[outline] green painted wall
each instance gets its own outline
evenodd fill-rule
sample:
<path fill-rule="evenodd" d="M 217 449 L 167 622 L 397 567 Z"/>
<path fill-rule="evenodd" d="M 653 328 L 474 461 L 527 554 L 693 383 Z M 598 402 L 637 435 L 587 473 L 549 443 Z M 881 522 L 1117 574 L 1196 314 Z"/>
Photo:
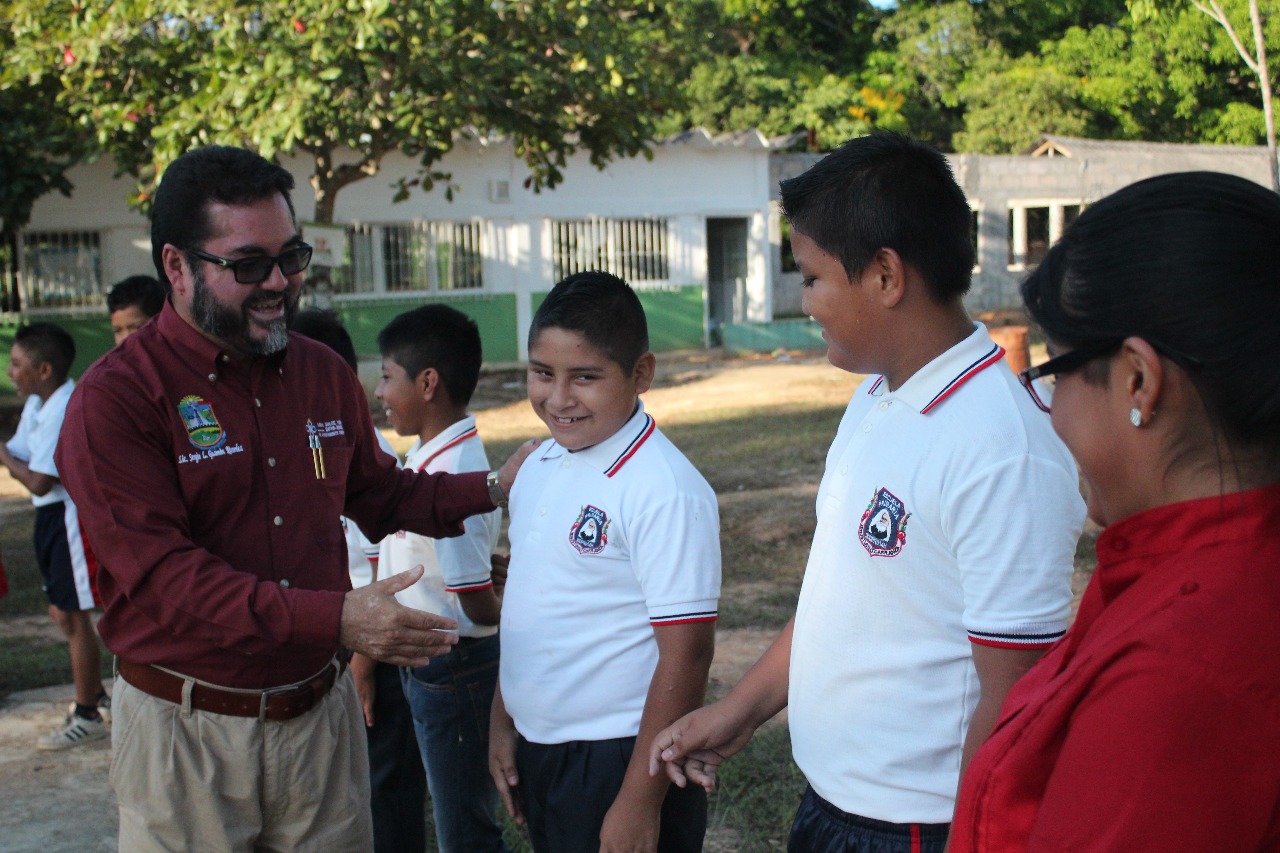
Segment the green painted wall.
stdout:
<path fill-rule="evenodd" d="M 731 352 L 772 352 L 777 349 L 794 350 L 825 350 L 827 345 L 821 334 L 821 326 L 807 319 L 796 319 L 761 323 L 724 324 L 721 329 L 724 348 Z"/>
<path fill-rule="evenodd" d="M 705 288 L 700 285 L 687 285 L 635 289 L 646 315 L 650 339 L 651 351 L 660 352 L 678 349 L 701 348 L 705 345 L 704 332 L 704 310 Z M 532 310 L 535 314 L 548 292 L 531 293 Z"/>
<path fill-rule="evenodd" d="M 480 330 L 485 361 L 489 363 L 514 361 L 518 359 L 515 294 L 499 294 L 487 296 L 435 296 L 418 300 L 390 300 L 373 298 L 342 302 L 335 306 L 352 337 L 357 353 L 363 356 L 378 355 L 377 334 L 398 314 L 427 303 L 445 303 L 461 311 L 475 320 Z"/>
<path fill-rule="evenodd" d="M 515 294 L 482 295 L 436 296 L 420 300 L 375 298 L 344 301 L 335 306 L 351 335 L 358 354 L 371 357 L 377 354 L 377 334 L 395 315 L 428 302 L 447 303 L 471 316 L 480 327 L 486 363 L 517 361 L 519 352 Z M 702 347 L 704 343 L 704 308 L 705 288 L 699 285 L 637 289 L 648 320 L 652 350 L 657 351 Z M 113 346 L 113 338 L 106 315 L 86 314 L 81 316 L 32 317 L 31 323 L 46 320 L 64 326 L 76 341 L 77 357 L 71 374 L 77 378 L 97 359 Z M 17 319 L 7 316 L 0 320 L 0 369 L 7 368 Z M 13 394 L 12 384 L 6 375 L 0 373 L 0 393 Z M 532 293 L 532 306 L 535 311 L 547 294 Z"/>
<path fill-rule="evenodd" d="M 643 288 L 636 291 L 645 310 L 650 336 L 650 346 L 653 351 L 665 351 L 675 349 L 700 348 L 705 345 L 704 305 L 706 290 L 701 284 L 655 288 Z"/>

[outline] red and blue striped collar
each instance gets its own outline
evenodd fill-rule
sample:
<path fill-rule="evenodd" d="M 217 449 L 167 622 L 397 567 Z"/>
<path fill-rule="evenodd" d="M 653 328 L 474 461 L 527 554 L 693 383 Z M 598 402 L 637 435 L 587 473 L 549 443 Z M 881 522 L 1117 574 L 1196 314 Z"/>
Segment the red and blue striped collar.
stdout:
<path fill-rule="evenodd" d="M 983 324 L 975 322 L 975 330 L 970 336 L 935 358 L 915 373 L 893 395 L 922 414 L 928 414 L 973 377 L 988 367 L 1000 363 L 1004 355 L 1004 349 L 993 342 Z M 877 376 L 867 390 L 868 395 L 879 396 L 886 391 L 883 376 Z"/>
<path fill-rule="evenodd" d="M 406 466 L 421 472 L 436 458 L 445 451 L 469 439 L 478 435 L 474 416 L 468 415 L 444 430 L 425 444 L 411 450 L 407 457 Z"/>
<path fill-rule="evenodd" d="M 637 408 L 629 420 L 611 436 L 603 442 L 575 453 L 575 457 L 583 460 L 599 470 L 607 477 L 615 476 L 639 450 L 656 430 L 656 422 L 644 410 L 642 402 L 637 401 Z M 555 458 L 567 452 L 559 443 L 550 442 L 540 458 L 545 459 Z"/>

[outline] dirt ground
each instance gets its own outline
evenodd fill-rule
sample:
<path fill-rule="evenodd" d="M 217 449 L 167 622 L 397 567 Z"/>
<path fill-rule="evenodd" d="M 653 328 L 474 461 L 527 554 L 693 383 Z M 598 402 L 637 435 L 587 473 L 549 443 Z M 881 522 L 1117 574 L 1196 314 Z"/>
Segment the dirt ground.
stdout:
<path fill-rule="evenodd" d="M 9 694 L 0 706 L 0 850 L 4 853 L 97 853 L 116 850 L 117 815 L 114 796 L 108 777 L 111 756 L 109 739 L 61 752 L 41 752 L 34 747 L 37 736 L 60 726 L 74 693 L 71 684 Z M 713 692 L 720 693 L 730 687 L 767 647 L 775 634 L 774 630 L 736 629 L 718 631 L 716 655 L 711 674 Z M 33 617 L 4 618 L 0 638 L 23 633 L 49 634 L 54 628 Z M 707 851 L 727 850 L 708 837 Z"/>

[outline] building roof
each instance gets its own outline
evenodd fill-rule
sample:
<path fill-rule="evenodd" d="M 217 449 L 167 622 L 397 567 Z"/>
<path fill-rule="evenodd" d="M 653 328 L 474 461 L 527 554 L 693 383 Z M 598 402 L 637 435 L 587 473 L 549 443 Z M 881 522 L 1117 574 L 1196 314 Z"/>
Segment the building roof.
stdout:
<path fill-rule="evenodd" d="M 1196 154 L 1216 153 L 1223 154 L 1245 154 L 1253 156 L 1266 150 L 1265 146 L 1208 145 L 1195 143 L 1172 143 L 1120 140 L 1099 140 L 1050 134 L 1042 134 L 1034 145 L 1022 152 L 1025 155 L 1040 157 L 1064 156 L 1069 158 L 1081 156 L 1094 156 L 1111 153 Z"/>

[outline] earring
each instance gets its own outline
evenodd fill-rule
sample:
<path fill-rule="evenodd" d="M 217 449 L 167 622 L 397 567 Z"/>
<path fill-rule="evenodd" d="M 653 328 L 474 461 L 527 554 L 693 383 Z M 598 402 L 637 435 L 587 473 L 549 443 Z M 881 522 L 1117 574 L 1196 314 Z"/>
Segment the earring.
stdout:
<path fill-rule="evenodd" d="M 1132 425 L 1136 428 L 1140 428 L 1142 425 L 1142 414 L 1138 408 L 1135 407 L 1130 410 L 1129 419 Z"/>

